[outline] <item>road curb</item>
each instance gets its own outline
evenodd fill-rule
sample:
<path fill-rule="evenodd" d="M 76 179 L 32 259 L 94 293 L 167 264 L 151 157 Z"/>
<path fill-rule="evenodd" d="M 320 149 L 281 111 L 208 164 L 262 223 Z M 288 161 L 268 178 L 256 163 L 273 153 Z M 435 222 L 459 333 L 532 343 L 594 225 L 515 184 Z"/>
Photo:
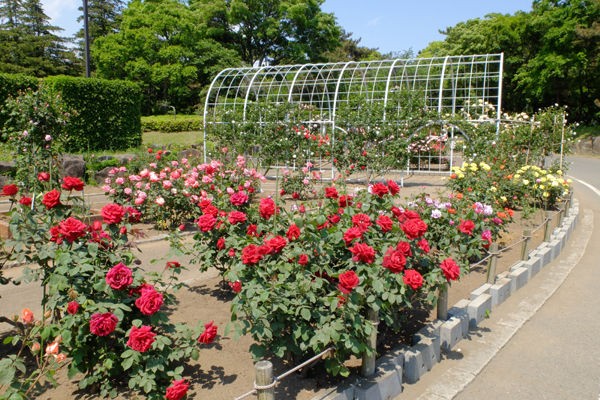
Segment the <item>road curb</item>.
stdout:
<path fill-rule="evenodd" d="M 429 332 L 429 336 L 425 340 L 421 333 L 415 335 L 415 344 L 409 347 L 403 346 L 377 360 L 376 374 L 368 378 L 354 378 L 336 388 L 321 391 L 311 400 L 344 400 L 361 399 L 378 400 L 391 399 L 401 395 L 405 384 L 411 384 L 420 380 L 442 358 L 431 355 L 451 352 L 462 340 L 477 331 L 478 335 L 482 334 L 478 329 L 479 323 L 527 283 L 546 266 L 559 256 L 578 223 L 579 209 L 578 199 L 574 199 L 566 217 L 562 221 L 561 225 L 553 231 L 549 242 L 544 242 L 530 253 L 528 260 L 516 263 L 508 271 L 497 276 L 494 285 L 485 284 L 473 291 L 469 299 L 462 299 L 449 310 L 449 319 L 445 321 L 436 320 L 426 325 L 421 331 Z M 506 332 L 488 332 L 482 335 L 503 336 L 494 346 L 490 346 L 471 360 L 460 367 L 446 372 L 449 378 L 430 387 L 417 399 L 422 400 L 434 400 L 451 399 L 463 389 L 519 329 L 545 302 L 560 286 L 577 262 L 570 262 L 561 279 L 556 282 L 556 286 L 548 289 L 538 301 L 536 305 L 525 305 L 517 314 L 513 321 L 503 321 Z M 390 368 L 390 362 L 394 367 Z"/>

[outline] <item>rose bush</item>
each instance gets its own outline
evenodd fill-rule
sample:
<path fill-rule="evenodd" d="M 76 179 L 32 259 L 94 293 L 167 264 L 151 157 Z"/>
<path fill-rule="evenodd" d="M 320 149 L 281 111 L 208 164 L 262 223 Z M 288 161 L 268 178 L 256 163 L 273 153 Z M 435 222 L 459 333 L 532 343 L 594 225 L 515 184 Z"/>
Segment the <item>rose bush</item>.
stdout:
<path fill-rule="evenodd" d="M 150 163 L 137 170 L 130 170 L 124 166 L 111 169 L 103 187 L 104 191 L 115 203 L 131 207 L 143 215 L 145 221 L 153 222 L 159 228 L 173 228 L 190 221 L 196 216 L 200 199 L 209 196 L 220 197 L 235 193 L 244 198 L 240 203 L 247 203 L 259 189 L 264 177 L 254 169 L 246 166 L 246 159 L 241 155 L 230 161 L 225 153 L 224 160 L 194 165 L 188 159 L 174 160 L 161 159 Z"/>
<path fill-rule="evenodd" d="M 35 354 L 40 354 L 35 344 L 57 343 L 45 349 L 57 362 L 41 364 L 26 377 L 20 370 L 24 360 L 18 356 L 1 360 L 11 376 L 1 379 L 0 385 L 10 384 L 9 392 L 17 396 L 44 390 L 37 383 L 42 372 L 51 377 L 58 366 L 68 366 L 69 378 L 77 377 L 81 389 L 89 390 L 103 397 L 115 397 L 118 393 L 137 392 L 149 398 L 162 398 L 173 391 L 170 387 L 182 388 L 184 368 L 189 359 L 198 359 L 200 346 L 215 340 L 218 328 L 211 323 L 210 330 L 201 324 L 175 324 L 169 321 L 166 308 L 173 304 L 173 292 L 181 286 L 177 278 L 183 267 L 178 263 L 172 263 L 161 273 L 145 273 L 135 258 L 128 235 L 131 230 L 130 220 L 138 211 L 114 203 L 106 205 L 101 212 L 103 220 L 87 223 L 87 216 L 76 214 L 80 209 L 72 206 L 82 198 L 72 192 L 82 189 L 80 180 L 64 178 L 62 186 L 67 193 L 54 189 L 36 197 L 28 207 L 20 203 L 12 212 L 11 227 L 13 238 L 7 241 L 13 260 L 28 263 L 21 281 L 40 279 L 44 287 L 43 308 L 44 320 L 35 325 L 36 336 L 17 334 L 11 339 Z M 23 323 L 28 327 L 33 318 L 29 312 L 23 312 Z"/>
<path fill-rule="evenodd" d="M 442 261 L 453 255 L 440 251 L 429 253 L 425 237 L 428 227 L 417 212 L 396 206 L 399 188 L 394 182 L 374 185 L 370 190 L 351 195 L 335 187 L 325 188 L 322 199 L 310 204 L 288 208 L 268 197 L 256 204 L 244 205 L 245 219 L 229 217 L 240 208 L 231 202 L 207 197 L 201 200 L 204 213 L 197 220 L 202 229 L 196 234 L 193 248 L 186 248 L 181 242 L 179 248 L 190 253 L 203 270 L 218 263 L 224 277 L 236 293 L 232 306 L 232 320 L 238 322 L 240 333 L 252 335 L 256 342 L 250 349 L 256 358 L 270 352 L 279 357 L 289 356 L 301 357 L 307 352 L 318 352 L 331 345 L 336 345 L 336 356 L 325 362 L 332 373 L 348 373 L 343 363 L 350 355 L 358 356 L 371 351 L 366 340 L 373 326 L 366 320 L 367 310 L 377 310 L 382 320 L 390 327 L 399 327 L 403 320 L 403 312 L 419 299 L 433 304 L 436 298 L 436 290 L 458 277 L 456 268 L 441 269 Z"/>

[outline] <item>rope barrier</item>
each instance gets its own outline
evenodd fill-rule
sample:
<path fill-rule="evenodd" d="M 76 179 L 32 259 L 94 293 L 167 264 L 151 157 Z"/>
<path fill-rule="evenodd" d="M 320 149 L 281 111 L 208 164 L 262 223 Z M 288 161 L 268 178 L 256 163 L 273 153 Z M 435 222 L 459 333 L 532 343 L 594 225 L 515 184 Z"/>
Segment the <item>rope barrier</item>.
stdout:
<path fill-rule="evenodd" d="M 317 360 L 323 357 L 327 354 L 335 350 L 333 347 L 329 347 L 320 353 L 307 360 L 291 369 L 278 376 L 273 379 L 273 382 L 267 385 L 258 385 L 254 381 L 254 389 L 238 397 L 234 398 L 234 400 L 240 400 L 251 395 L 256 394 L 258 390 L 267 390 L 276 387 L 279 381 L 283 379 L 302 368 L 313 363 Z"/>

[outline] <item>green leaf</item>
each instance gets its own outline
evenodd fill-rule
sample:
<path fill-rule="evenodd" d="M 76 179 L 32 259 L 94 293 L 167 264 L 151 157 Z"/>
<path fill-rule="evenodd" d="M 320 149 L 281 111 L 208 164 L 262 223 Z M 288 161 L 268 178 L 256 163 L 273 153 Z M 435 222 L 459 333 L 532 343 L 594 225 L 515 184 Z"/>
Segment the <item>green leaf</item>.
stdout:
<path fill-rule="evenodd" d="M 302 308 L 300 312 L 301 315 L 303 319 L 307 320 L 305 321 L 310 321 L 311 319 L 311 313 L 309 309 L 307 308 Z"/>
<path fill-rule="evenodd" d="M 0 386 L 7 386 L 11 384 L 14 378 L 16 370 L 11 364 L 11 360 L 7 358 L 0 360 Z"/>

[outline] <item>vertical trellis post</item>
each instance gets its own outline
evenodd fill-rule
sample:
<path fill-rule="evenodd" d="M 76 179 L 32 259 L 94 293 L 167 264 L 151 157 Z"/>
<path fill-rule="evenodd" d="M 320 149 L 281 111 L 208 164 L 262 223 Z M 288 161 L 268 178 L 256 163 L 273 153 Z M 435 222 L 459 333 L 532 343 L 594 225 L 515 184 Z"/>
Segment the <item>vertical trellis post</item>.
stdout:
<path fill-rule="evenodd" d="M 553 218 L 552 216 L 552 212 L 546 210 L 546 214 L 544 226 L 544 239 L 545 243 L 550 241 L 551 231 L 551 222 Z"/>

